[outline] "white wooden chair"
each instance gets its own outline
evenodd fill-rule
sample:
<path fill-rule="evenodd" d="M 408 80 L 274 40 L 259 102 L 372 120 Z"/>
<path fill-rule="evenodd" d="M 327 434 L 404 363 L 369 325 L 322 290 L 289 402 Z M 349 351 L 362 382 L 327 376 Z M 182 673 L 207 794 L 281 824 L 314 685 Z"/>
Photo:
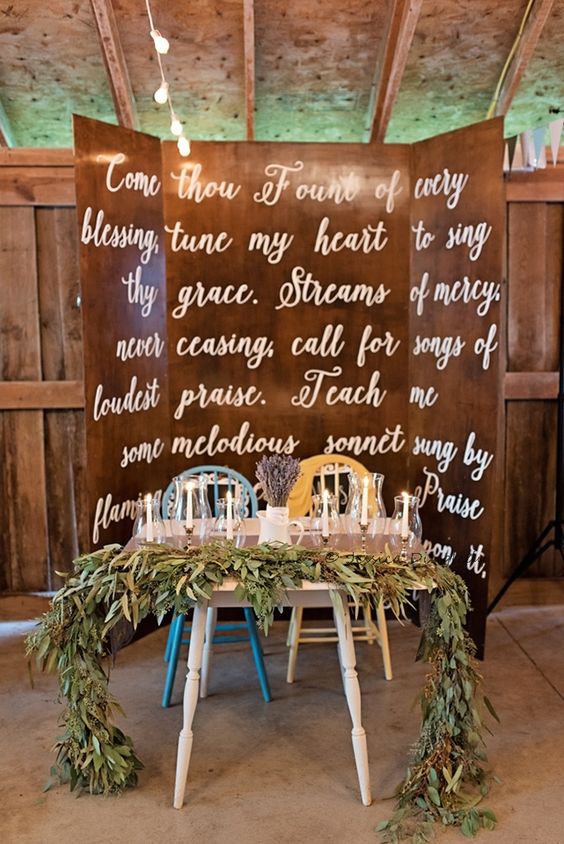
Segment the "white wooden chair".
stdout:
<path fill-rule="evenodd" d="M 311 511 L 313 495 L 327 489 L 335 496 L 340 512 L 344 512 L 346 506 L 349 487 L 347 479 L 351 470 L 361 478 L 370 471 L 357 460 L 339 454 L 317 455 L 300 462 L 301 474 L 289 498 L 288 504 L 291 519 L 306 515 Z M 332 626 L 314 627 L 302 627 L 303 607 L 295 607 L 292 611 L 287 640 L 289 655 L 287 671 L 287 683 L 294 683 L 299 644 L 338 642 L 337 630 Z M 387 626 L 383 604 L 379 603 L 376 614 L 377 624 L 372 617 L 370 607 L 363 607 L 363 618 L 360 623 L 352 621 L 353 637 L 355 641 L 364 641 L 371 645 L 378 643 L 382 651 L 385 678 L 390 681 L 393 676 Z"/>

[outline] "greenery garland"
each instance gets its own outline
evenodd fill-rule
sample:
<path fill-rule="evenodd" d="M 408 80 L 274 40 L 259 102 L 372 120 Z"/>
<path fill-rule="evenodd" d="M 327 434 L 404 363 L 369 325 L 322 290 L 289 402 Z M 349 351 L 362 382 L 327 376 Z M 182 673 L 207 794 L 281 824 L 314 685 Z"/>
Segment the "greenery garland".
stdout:
<path fill-rule="evenodd" d="M 403 617 L 412 589 L 422 585 L 428 590 L 430 607 L 418 655 L 432 666 L 421 696 L 422 714 L 421 731 L 405 781 L 398 790 L 397 810 L 391 819 L 378 825 L 384 841 L 396 842 L 409 836 L 415 844 L 430 840 L 435 822 L 458 826 L 470 838 L 481 828 L 494 828 L 495 815 L 477 805 L 488 790 L 481 719 L 476 692 L 481 680 L 475 666 L 473 644 L 464 629 L 469 602 L 466 586 L 458 575 L 421 554 L 407 566 L 388 553 L 375 555 L 288 546 L 260 546 L 245 548 L 215 544 L 182 549 L 148 543 L 136 550 L 123 551 L 114 545 L 78 558 L 37 629 L 27 640 L 28 654 L 35 653 L 41 668 L 58 673 L 60 688 L 66 700 L 63 735 L 58 739 L 56 776 L 93 793 L 117 792 L 136 783 L 141 763 L 136 757 L 131 740 L 112 723 L 120 704 L 109 694 L 105 663 L 109 654 L 112 630 L 125 619 L 135 628 L 141 619 L 152 613 L 160 622 L 169 609 L 184 614 L 199 601 L 211 597 L 213 589 L 229 577 L 237 580 L 236 595 L 250 602 L 264 631 L 268 633 L 276 607 L 283 603 L 284 590 L 299 587 L 303 581 L 336 583 L 343 587 L 358 606 L 368 602 L 375 608 L 381 599 L 388 602 L 397 618 Z M 496 716 L 486 697 L 485 706 Z"/>

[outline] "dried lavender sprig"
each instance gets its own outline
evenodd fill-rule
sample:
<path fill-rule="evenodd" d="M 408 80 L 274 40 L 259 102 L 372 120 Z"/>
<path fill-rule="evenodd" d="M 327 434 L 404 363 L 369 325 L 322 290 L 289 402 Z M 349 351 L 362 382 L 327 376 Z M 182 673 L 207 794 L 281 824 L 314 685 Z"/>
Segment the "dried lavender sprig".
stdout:
<path fill-rule="evenodd" d="M 300 464 L 298 459 L 288 455 L 266 455 L 257 463 L 256 475 L 260 483 L 264 497 L 269 505 L 275 507 L 286 506 L 290 492 L 295 483 L 300 475 Z"/>

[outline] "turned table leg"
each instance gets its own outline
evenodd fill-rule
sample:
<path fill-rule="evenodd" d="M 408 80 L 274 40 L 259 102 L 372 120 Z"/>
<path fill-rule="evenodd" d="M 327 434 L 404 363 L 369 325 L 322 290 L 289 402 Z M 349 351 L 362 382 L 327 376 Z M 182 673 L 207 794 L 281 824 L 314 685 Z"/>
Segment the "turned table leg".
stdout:
<path fill-rule="evenodd" d="M 207 609 L 208 602 L 203 602 L 195 607 L 191 631 L 188 660 L 188 671 L 184 690 L 183 705 L 183 725 L 180 732 L 178 744 L 176 774 L 173 806 L 179 810 L 183 804 L 193 739 L 192 725 L 197 704 L 204 640 Z"/>
<path fill-rule="evenodd" d="M 299 645 L 303 612 L 303 607 L 294 607 L 292 611 L 292 615 L 288 639 L 289 653 L 287 671 L 287 683 L 293 683 L 295 679 L 296 663 Z"/>
<path fill-rule="evenodd" d="M 385 675 L 386 680 L 391 680 L 393 677 L 389 644 L 387 623 L 386 618 L 384 605 L 381 599 L 377 608 L 378 625 Z"/>
<path fill-rule="evenodd" d="M 203 652 L 201 676 L 200 689 L 200 696 L 202 699 L 207 697 L 213 644 L 217 622 L 217 608 L 208 608 L 206 619 L 204 645 Z"/>
<path fill-rule="evenodd" d="M 339 657 L 342 662 L 345 693 L 352 722 L 352 742 L 362 801 L 365 806 L 370 806 L 372 801 L 368 764 L 366 734 L 361 722 L 361 696 L 357 673 L 355 669 L 356 661 L 350 617 L 346 597 L 340 592 L 332 591 L 331 596 L 334 608 L 334 614 L 339 643 L 338 649 Z"/>

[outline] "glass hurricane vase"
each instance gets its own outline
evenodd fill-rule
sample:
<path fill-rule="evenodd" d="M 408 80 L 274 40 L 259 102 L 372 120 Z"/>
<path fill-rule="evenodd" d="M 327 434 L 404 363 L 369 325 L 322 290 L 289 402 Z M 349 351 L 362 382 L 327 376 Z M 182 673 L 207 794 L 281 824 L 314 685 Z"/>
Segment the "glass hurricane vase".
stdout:
<path fill-rule="evenodd" d="M 166 542 L 166 532 L 164 523 L 161 517 L 160 506 L 160 499 L 149 495 L 139 498 L 136 503 L 136 517 L 133 526 L 132 533 L 133 537 L 140 541 L 163 543 Z"/>

